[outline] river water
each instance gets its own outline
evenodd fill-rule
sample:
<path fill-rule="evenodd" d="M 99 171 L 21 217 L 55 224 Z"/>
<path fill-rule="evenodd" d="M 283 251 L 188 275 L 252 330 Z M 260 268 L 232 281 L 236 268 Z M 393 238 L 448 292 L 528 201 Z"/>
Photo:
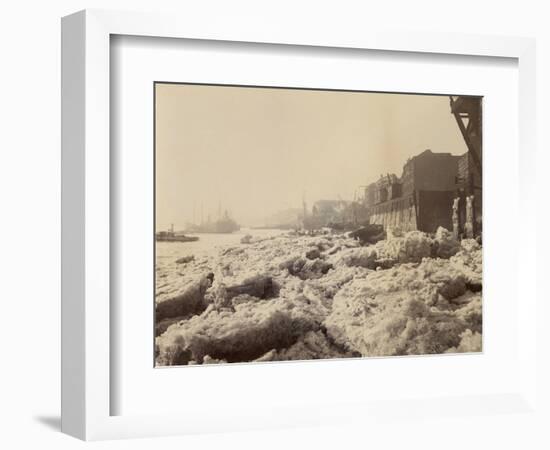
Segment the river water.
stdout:
<path fill-rule="evenodd" d="M 193 255 L 195 258 L 203 256 L 211 256 L 220 248 L 231 246 L 240 245 L 241 238 L 248 234 L 254 237 L 265 238 L 282 234 L 287 233 L 289 230 L 271 229 L 244 229 L 231 233 L 190 233 L 189 236 L 195 236 L 199 237 L 199 241 L 189 242 L 156 242 L 156 261 L 157 265 L 162 266 L 172 263 L 176 259 L 185 256 Z"/>

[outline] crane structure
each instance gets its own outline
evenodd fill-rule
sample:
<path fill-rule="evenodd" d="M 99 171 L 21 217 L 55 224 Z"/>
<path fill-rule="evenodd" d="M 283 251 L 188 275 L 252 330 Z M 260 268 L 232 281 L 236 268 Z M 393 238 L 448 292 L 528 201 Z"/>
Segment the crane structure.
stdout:
<path fill-rule="evenodd" d="M 457 197 L 453 205 L 453 231 L 457 237 L 462 231 L 466 237 L 473 237 L 481 233 L 482 222 L 482 101 L 481 97 L 465 96 L 450 96 L 450 107 L 468 149 L 467 158 L 460 161 L 457 179 Z"/>
<path fill-rule="evenodd" d="M 472 161 L 474 167 L 481 180 L 482 172 L 482 109 L 481 98 L 469 96 L 450 96 L 450 103 L 451 111 L 455 118 L 468 149 L 468 153 Z"/>

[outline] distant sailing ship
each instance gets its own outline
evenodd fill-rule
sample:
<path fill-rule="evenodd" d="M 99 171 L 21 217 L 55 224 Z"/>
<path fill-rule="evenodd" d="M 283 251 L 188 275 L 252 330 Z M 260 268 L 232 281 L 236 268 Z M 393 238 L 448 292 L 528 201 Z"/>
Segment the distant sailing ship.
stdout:
<path fill-rule="evenodd" d="M 191 242 L 198 241 L 200 237 L 192 236 L 188 236 L 182 233 L 176 232 L 174 230 L 174 225 L 172 224 L 170 230 L 166 231 L 160 231 L 155 234 L 156 241 L 169 242 Z"/>
<path fill-rule="evenodd" d="M 240 230 L 240 225 L 234 220 L 230 216 L 227 210 L 223 214 L 218 220 L 205 222 L 198 225 L 194 224 L 188 225 L 187 231 L 199 233 L 231 233 Z"/>

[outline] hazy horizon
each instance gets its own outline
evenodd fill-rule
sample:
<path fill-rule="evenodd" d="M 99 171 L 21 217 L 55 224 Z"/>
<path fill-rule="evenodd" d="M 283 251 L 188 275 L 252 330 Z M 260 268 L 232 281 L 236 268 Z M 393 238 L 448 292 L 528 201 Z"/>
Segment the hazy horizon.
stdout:
<path fill-rule="evenodd" d="M 355 192 L 360 196 L 359 187 L 377 180 L 381 174 L 394 173 L 399 177 L 406 159 L 427 149 L 459 155 L 466 152 L 467 148 L 450 109 L 448 96 L 214 86 L 175 84 L 156 84 L 156 230 L 165 229 L 173 223 L 178 230 L 188 222 L 200 221 L 202 207 L 204 219 L 217 217 L 219 208 L 226 210 L 242 225 L 261 225 L 265 218 L 282 210 L 301 207 L 304 197 L 309 208 L 318 199 L 353 200 Z"/>

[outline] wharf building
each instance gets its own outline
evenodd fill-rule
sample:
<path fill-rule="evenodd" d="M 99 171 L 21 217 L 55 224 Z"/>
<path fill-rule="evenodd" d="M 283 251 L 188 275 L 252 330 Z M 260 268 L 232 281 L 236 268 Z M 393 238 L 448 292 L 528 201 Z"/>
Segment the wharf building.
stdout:
<path fill-rule="evenodd" d="M 367 212 L 369 223 L 382 225 L 385 229 L 398 228 L 404 231 L 418 230 L 430 233 L 434 233 L 440 225 L 458 235 L 463 234 L 465 227 L 470 230 L 469 234 L 479 233 L 481 229 L 481 177 L 476 175 L 469 153 L 459 156 L 448 153 L 434 153 L 429 149 L 409 159 L 405 164 L 401 177 L 391 174 L 381 175 L 379 179 L 364 188 L 363 206 Z M 470 223 L 469 228 L 464 225 L 469 221 L 476 223 Z"/>

